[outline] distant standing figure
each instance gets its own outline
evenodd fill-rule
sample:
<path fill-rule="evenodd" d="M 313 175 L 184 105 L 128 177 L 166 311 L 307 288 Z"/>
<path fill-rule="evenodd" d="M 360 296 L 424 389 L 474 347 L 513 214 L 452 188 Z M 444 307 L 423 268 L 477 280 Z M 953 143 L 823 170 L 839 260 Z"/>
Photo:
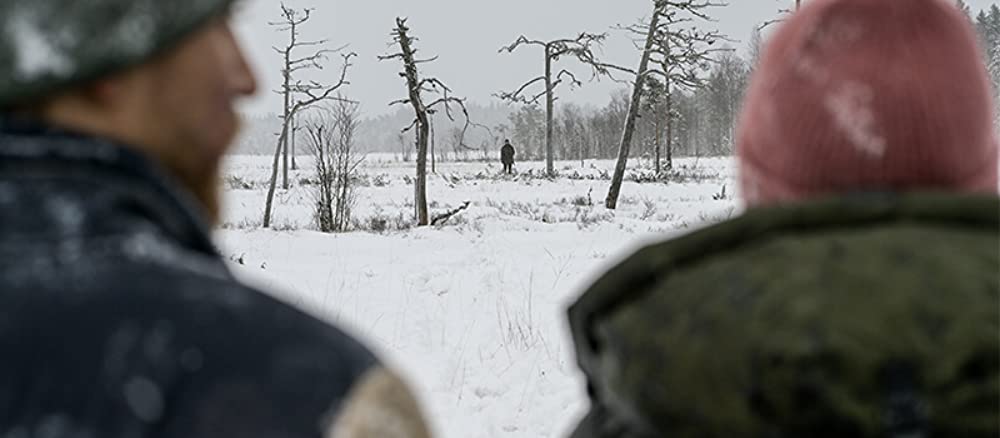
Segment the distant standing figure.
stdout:
<path fill-rule="evenodd" d="M 512 168 L 513 168 L 515 153 L 515 149 L 511 144 L 509 139 L 505 139 L 505 143 L 501 149 L 501 161 L 504 167 L 504 174 L 512 174 L 513 172 Z"/>

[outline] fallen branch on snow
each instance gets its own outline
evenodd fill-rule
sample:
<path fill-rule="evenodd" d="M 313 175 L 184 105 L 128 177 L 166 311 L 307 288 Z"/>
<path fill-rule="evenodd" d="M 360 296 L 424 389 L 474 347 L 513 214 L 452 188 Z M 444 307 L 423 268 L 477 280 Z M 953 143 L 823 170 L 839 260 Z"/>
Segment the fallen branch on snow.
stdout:
<path fill-rule="evenodd" d="M 437 215 L 432 219 L 431 224 L 432 226 L 436 226 L 443 223 L 455 215 L 466 209 L 470 206 L 470 201 L 466 201 L 463 205 L 455 209 L 439 215 Z"/>

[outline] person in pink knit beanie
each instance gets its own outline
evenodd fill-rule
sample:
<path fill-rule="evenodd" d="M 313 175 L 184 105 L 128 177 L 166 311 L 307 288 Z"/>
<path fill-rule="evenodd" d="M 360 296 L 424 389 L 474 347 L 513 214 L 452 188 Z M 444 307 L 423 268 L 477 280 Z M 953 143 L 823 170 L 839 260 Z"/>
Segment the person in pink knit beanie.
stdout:
<path fill-rule="evenodd" d="M 893 438 L 938 437 L 993 438 L 1000 436 L 1000 204 L 993 93 L 973 30 L 952 0 L 809 0 L 773 35 L 750 86 L 736 136 L 741 188 L 748 208 L 742 215 L 641 249 L 596 280 L 568 310 L 577 361 L 586 378 L 590 409 L 573 432 L 572 438 L 670 437 L 725 438 Z"/>
<path fill-rule="evenodd" d="M 778 30 L 767 47 L 748 90 L 737 133 L 736 146 L 739 159 L 742 193 L 748 207 L 852 192 L 891 191 L 997 192 L 998 153 L 991 85 L 971 26 L 963 15 L 946 0 L 883 1 L 879 0 L 813 0 Z"/>

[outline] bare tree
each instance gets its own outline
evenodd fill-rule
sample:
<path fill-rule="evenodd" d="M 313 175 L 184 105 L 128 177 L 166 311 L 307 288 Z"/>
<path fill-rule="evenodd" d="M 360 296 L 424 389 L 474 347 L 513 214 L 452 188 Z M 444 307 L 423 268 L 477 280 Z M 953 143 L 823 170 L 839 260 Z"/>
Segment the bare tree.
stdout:
<path fill-rule="evenodd" d="M 644 48 L 642 52 L 628 112 L 625 122 L 619 148 L 619 154 L 609 193 L 606 200 L 606 208 L 615 210 L 631 145 L 633 135 L 644 88 L 644 83 L 647 73 L 649 61 L 655 44 L 655 39 L 661 17 L 666 8 L 665 3 L 657 0 L 654 4 L 654 12 L 648 24 L 648 30 Z"/>
<path fill-rule="evenodd" d="M 296 10 L 282 5 L 282 21 L 269 23 L 282 31 L 288 31 L 290 36 L 288 44 L 283 48 L 274 48 L 283 58 L 282 76 L 283 80 L 282 86 L 277 92 L 283 96 L 282 128 L 275 151 L 269 188 L 266 199 L 263 223 L 264 228 L 270 227 L 274 192 L 275 192 L 280 158 L 284 152 L 283 179 L 283 188 L 287 190 L 289 186 L 287 173 L 289 136 L 293 135 L 290 124 L 300 112 L 320 102 L 340 99 L 334 92 L 349 83 L 346 78 L 348 69 L 352 66 L 351 61 L 355 53 L 341 53 L 345 47 L 334 49 L 318 49 L 309 55 L 298 57 L 296 53 L 298 49 L 309 47 L 319 47 L 327 44 L 327 40 L 305 41 L 300 40 L 299 28 L 311 18 L 313 9 Z M 333 53 L 340 53 L 343 59 L 343 63 L 338 81 L 331 85 L 322 84 L 315 81 L 305 81 L 296 78 L 296 73 L 306 70 L 322 70 L 324 61 Z"/>
<path fill-rule="evenodd" d="M 307 136 L 307 144 L 314 156 L 316 175 L 316 194 L 315 217 L 321 232 L 340 232 L 347 231 L 350 225 L 352 210 L 356 200 L 355 189 L 358 168 L 365 158 L 357 153 L 355 146 L 355 135 L 359 125 L 359 115 L 357 104 L 344 100 L 340 100 L 327 111 L 330 117 L 318 119 L 306 126 Z"/>
<path fill-rule="evenodd" d="M 395 28 L 391 34 L 393 41 L 392 45 L 397 45 L 400 51 L 387 55 L 379 56 L 379 60 L 401 60 L 404 70 L 398 74 L 405 79 L 408 92 L 408 97 L 390 103 L 390 105 L 403 104 L 411 105 L 415 114 L 413 122 L 402 131 L 406 132 L 415 127 L 417 134 L 417 147 L 415 193 L 415 215 L 418 226 L 430 225 L 430 219 L 428 211 L 426 186 L 428 146 L 430 131 L 430 116 L 438 107 L 442 107 L 450 120 L 454 120 L 451 104 L 459 105 L 466 121 L 462 129 L 463 137 L 471 124 L 464 100 L 451 95 L 451 89 L 435 77 L 420 78 L 418 66 L 435 60 L 438 58 L 418 59 L 414 44 L 418 39 L 412 36 L 404 18 L 397 18 Z M 437 94 L 437 99 L 426 105 L 423 97 L 424 92 Z"/>
<path fill-rule="evenodd" d="M 501 99 L 512 102 L 532 105 L 537 104 L 544 96 L 546 109 L 546 129 L 545 146 L 546 172 L 551 177 L 555 176 L 554 163 L 554 147 L 553 142 L 555 89 L 567 79 L 572 87 L 583 85 L 570 70 L 563 69 L 555 73 L 552 65 L 562 57 L 571 57 L 591 68 L 591 80 L 604 76 L 611 77 L 611 72 L 622 68 L 598 60 L 594 53 L 594 48 L 602 45 L 608 35 L 602 34 L 582 33 L 574 39 L 559 39 L 548 41 L 532 40 L 522 35 L 513 43 L 500 49 L 499 52 L 513 53 L 517 48 L 527 45 L 538 46 L 544 48 L 544 73 L 526 82 L 512 92 L 503 92 L 497 95 Z M 531 96 L 525 94 L 531 86 L 540 83 L 544 83 L 544 90 Z"/>
<path fill-rule="evenodd" d="M 671 140 L 671 125 L 669 116 L 672 112 L 671 91 L 672 86 L 689 87 L 699 87 L 704 79 L 698 74 L 706 70 L 711 61 L 712 47 L 716 42 L 725 39 L 718 31 L 705 31 L 688 24 L 696 20 L 711 21 L 708 11 L 712 7 L 726 6 L 724 2 L 713 0 L 653 0 L 653 12 L 648 21 L 624 28 L 633 33 L 645 36 L 639 67 L 634 73 L 633 91 L 618 150 L 618 157 L 610 188 L 605 203 L 606 209 L 616 208 L 631 146 L 632 139 L 647 78 L 658 77 L 664 82 L 666 100 L 668 157 Z M 651 60 L 660 68 L 650 67 Z"/>
<path fill-rule="evenodd" d="M 436 153 L 436 141 L 437 135 L 435 131 L 434 124 L 434 117 L 435 111 L 429 109 L 428 113 L 429 129 L 430 152 L 431 166 L 431 174 L 437 174 L 436 169 L 437 156 Z"/>
<path fill-rule="evenodd" d="M 296 149 L 296 141 L 298 132 L 302 129 L 297 118 L 293 117 L 291 124 L 290 147 L 291 170 L 298 170 Z M 287 171 L 286 173 L 286 179 L 287 177 Z"/>

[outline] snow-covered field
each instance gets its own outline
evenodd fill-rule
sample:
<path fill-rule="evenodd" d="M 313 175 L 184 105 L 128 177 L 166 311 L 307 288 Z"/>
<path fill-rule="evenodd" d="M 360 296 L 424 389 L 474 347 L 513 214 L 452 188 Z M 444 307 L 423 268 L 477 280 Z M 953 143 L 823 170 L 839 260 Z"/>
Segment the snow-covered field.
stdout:
<path fill-rule="evenodd" d="M 559 179 L 534 178 L 544 167 L 543 163 L 520 163 L 517 177 L 502 177 L 496 163 L 440 163 L 427 184 L 432 216 L 470 202 L 470 207 L 441 226 L 417 229 L 407 227 L 413 210 L 412 163 L 395 162 L 389 156 L 371 156 L 364 165 L 355 216 L 359 231 L 336 235 L 313 232 L 311 170 L 308 159 L 299 159 L 303 169 L 292 173 L 292 187 L 275 194 L 274 230 L 259 229 L 271 161 L 266 157 L 235 156 L 227 164 L 227 203 L 224 229 L 217 234 L 218 241 L 241 275 L 290 303 L 337 324 L 360 337 L 405 374 L 421 398 L 438 437 L 564 437 L 587 407 L 582 382 L 575 365 L 564 315 L 566 308 L 602 270 L 640 245 L 738 214 L 738 202 L 734 200 L 735 168 L 729 158 L 678 159 L 674 182 L 625 183 L 617 211 L 603 208 L 612 161 L 558 162 Z M 639 165 L 627 175 L 627 180 L 643 180 L 650 172 Z"/>

